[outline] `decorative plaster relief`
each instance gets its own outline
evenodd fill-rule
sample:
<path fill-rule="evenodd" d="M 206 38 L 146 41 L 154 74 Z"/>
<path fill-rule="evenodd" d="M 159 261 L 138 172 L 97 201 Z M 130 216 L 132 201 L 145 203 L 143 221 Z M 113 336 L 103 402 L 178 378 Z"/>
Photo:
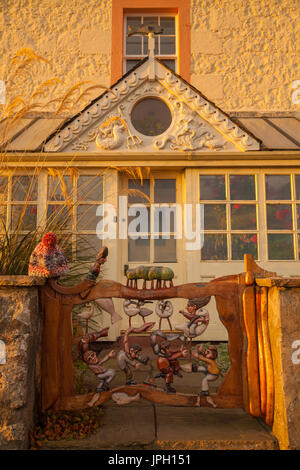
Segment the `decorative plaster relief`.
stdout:
<path fill-rule="evenodd" d="M 156 64 L 156 80 L 150 81 L 148 77 L 148 62 L 147 61 L 113 87 L 110 93 L 105 94 L 87 108 L 52 139 L 45 145 L 45 151 L 69 151 L 73 150 L 97 152 L 102 151 L 117 151 L 138 150 L 143 144 L 143 150 L 150 152 L 155 150 L 186 151 L 210 150 L 214 151 L 231 150 L 259 150 L 259 143 L 237 125 L 225 114 L 182 80 L 158 62 Z M 134 128 L 131 122 L 131 112 L 136 103 L 147 97 L 157 98 L 166 102 L 172 114 L 172 122 L 169 128 L 159 136 L 142 135 Z"/>

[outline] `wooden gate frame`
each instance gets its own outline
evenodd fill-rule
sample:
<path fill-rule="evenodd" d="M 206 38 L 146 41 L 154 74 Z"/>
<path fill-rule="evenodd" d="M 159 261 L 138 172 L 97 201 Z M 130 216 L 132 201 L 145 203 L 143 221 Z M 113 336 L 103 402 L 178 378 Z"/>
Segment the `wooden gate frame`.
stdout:
<path fill-rule="evenodd" d="M 175 298 L 196 298 L 204 296 L 215 296 L 217 308 L 221 321 L 228 331 L 228 348 L 230 359 L 230 367 L 214 399 L 219 408 L 243 408 L 254 416 L 264 417 L 268 424 L 272 424 L 274 391 L 272 362 L 267 320 L 267 294 L 264 288 L 260 288 L 255 285 L 255 277 L 267 277 L 276 275 L 259 268 L 250 255 L 245 255 L 245 273 L 221 277 L 206 283 L 192 283 L 160 289 L 134 289 L 114 281 L 102 280 L 98 282 L 86 279 L 76 286 L 64 287 L 50 279 L 42 289 L 42 303 L 44 319 L 42 355 L 41 405 L 42 411 L 50 408 L 59 409 L 71 409 L 86 408 L 94 394 L 76 395 L 74 383 L 74 373 L 72 359 L 72 306 L 81 304 L 101 298 L 117 298 L 147 300 L 155 300 Z M 128 387 L 124 386 L 99 394 L 96 406 L 109 400 L 115 391 L 124 391 L 131 396 L 138 392 L 146 399 L 159 403 L 182 406 L 196 406 L 197 395 L 170 394 L 142 385 Z M 202 396 L 201 406 L 209 406 Z"/>

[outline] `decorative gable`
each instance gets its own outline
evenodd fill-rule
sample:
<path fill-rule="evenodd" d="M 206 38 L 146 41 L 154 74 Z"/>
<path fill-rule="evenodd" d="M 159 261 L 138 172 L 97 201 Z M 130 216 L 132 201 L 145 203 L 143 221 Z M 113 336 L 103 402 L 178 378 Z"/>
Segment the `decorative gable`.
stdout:
<path fill-rule="evenodd" d="M 149 57 L 123 78 L 107 92 L 94 101 L 77 116 L 65 124 L 64 128 L 49 139 L 45 146 L 45 152 L 86 152 L 90 153 L 139 151 L 148 152 L 194 152 L 209 151 L 218 152 L 259 150 L 260 142 L 231 120 L 227 115 L 217 108 L 198 91 L 154 57 Z"/>

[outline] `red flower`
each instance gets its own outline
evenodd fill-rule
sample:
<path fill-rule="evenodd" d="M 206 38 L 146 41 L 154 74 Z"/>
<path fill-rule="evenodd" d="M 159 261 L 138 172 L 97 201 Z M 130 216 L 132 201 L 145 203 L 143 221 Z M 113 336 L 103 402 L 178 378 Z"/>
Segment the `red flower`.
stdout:
<path fill-rule="evenodd" d="M 241 204 L 234 204 L 233 207 L 234 209 L 238 210 L 241 206 Z"/>
<path fill-rule="evenodd" d="M 250 239 L 250 240 L 252 243 L 256 243 L 257 241 L 257 235 L 253 235 Z"/>

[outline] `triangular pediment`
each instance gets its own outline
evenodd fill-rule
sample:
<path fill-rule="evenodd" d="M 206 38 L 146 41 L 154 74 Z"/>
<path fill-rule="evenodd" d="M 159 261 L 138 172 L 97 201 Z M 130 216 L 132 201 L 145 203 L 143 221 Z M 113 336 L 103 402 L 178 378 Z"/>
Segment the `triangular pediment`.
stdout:
<path fill-rule="evenodd" d="M 157 59 L 148 58 L 140 63 L 135 69 L 128 73 L 112 87 L 110 92 L 106 92 L 90 104 L 79 114 L 67 122 L 63 128 L 49 138 L 44 148 L 45 152 L 107 153 L 122 152 L 152 152 L 159 153 L 163 151 L 172 152 L 222 152 L 260 150 L 260 141 L 233 121 L 229 116 L 217 107 L 197 90 Z M 133 124 L 132 111 L 137 103 L 141 104 L 148 98 L 157 98 L 166 104 L 170 112 L 171 117 L 166 129 L 161 133 L 156 131 L 154 135 L 147 135 Z"/>

